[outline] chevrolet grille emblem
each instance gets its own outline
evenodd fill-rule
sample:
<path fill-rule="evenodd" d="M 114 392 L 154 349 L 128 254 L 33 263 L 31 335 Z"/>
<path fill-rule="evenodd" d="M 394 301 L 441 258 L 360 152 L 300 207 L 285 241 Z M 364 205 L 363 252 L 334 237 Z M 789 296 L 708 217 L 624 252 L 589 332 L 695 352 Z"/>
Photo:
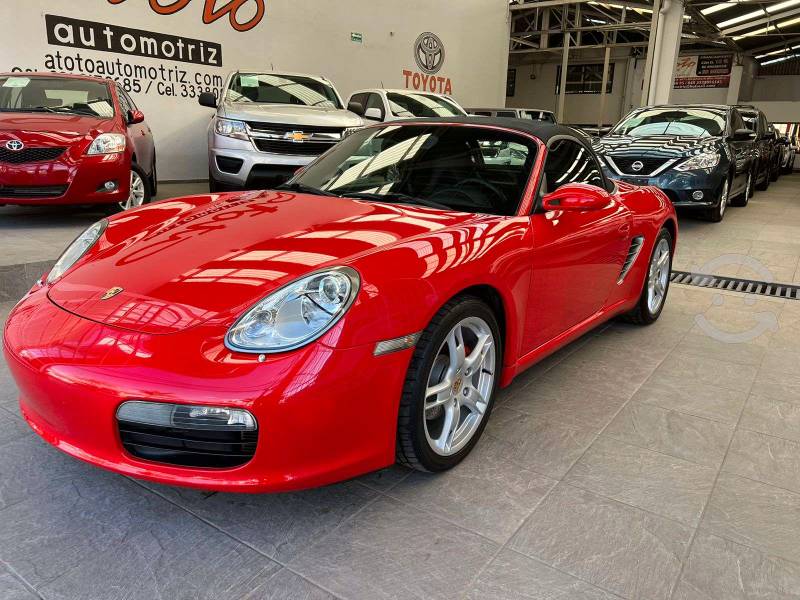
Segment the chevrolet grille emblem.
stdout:
<path fill-rule="evenodd" d="M 301 131 L 293 131 L 288 133 L 284 136 L 294 142 L 302 142 L 308 140 L 312 136 Z"/>

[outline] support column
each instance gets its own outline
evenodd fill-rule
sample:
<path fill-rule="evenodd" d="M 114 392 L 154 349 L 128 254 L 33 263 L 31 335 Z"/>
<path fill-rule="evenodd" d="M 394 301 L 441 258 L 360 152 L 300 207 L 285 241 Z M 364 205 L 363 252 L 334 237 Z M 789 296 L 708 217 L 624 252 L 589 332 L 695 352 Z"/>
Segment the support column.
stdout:
<path fill-rule="evenodd" d="M 681 36 L 683 25 L 684 8 L 682 0 L 664 0 L 656 2 L 654 8 L 658 7 L 657 11 L 653 13 L 654 30 L 651 30 L 642 100 L 642 105 L 665 104 L 669 102 L 674 80 L 676 63 L 680 47 Z"/>
<path fill-rule="evenodd" d="M 731 71 L 730 80 L 726 100 L 726 104 L 739 104 L 741 85 L 744 67 L 740 65 L 734 65 Z"/>
<path fill-rule="evenodd" d="M 557 115 L 557 120 L 560 124 L 564 122 L 566 89 L 570 39 L 570 33 L 565 31 L 563 40 L 563 50 L 561 68 L 561 75 L 560 82 Z"/>
<path fill-rule="evenodd" d="M 606 95 L 606 92 L 609 74 L 609 68 L 611 52 L 611 46 L 607 45 L 605 46 L 604 63 L 601 88 L 600 109 L 598 120 L 598 128 L 603 127 L 605 123 Z"/>

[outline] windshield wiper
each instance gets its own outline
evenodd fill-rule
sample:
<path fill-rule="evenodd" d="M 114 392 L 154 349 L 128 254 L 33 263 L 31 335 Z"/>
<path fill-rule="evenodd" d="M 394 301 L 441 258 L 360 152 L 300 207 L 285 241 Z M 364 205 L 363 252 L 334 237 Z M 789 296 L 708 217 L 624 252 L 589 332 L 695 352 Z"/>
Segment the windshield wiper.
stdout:
<path fill-rule="evenodd" d="M 286 184 L 279 186 L 275 189 L 281 190 L 285 190 L 322 196 L 341 197 L 339 195 L 316 187 L 296 182 L 294 183 Z"/>
<path fill-rule="evenodd" d="M 444 210 L 454 210 L 447 206 L 424 198 L 415 197 L 400 193 L 392 193 L 382 194 L 366 192 L 358 192 L 356 193 L 349 193 L 343 194 L 347 197 L 357 199 L 364 199 L 391 202 L 393 201 L 398 203 L 419 205 Z"/>
<path fill-rule="evenodd" d="M 36 107 L 16 108 L 0 108 L 0 111 L 5 112 L 56 112 L 53 108 L 49 107 L 41 106 Z"/>

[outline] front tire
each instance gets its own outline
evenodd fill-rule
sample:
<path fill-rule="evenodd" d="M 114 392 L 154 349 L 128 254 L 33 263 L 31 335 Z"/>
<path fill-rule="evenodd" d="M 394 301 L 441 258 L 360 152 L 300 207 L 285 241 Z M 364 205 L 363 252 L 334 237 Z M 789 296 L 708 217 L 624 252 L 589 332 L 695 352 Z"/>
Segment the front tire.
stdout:
<path fill-rule="evenodd" d="M 472 296 L 460 296 L 450 301 L 439 310 L 422 334 L 417 344 L 409 366 L 399 408 L 396 450 L 397 461 L 416 470 L 434 472 L 450 469 L 466 457 L 478 441 L 489 418 L 499 382 L 502 363 L 502 343 L 496 316 L 482 300 Z"/>
<path fill-rule="evenodd" d="M 129 196 L 125 201 L 116 203 L 110 206 L 108 210 L 110 213 L 114 213 L 128 210 L 142 206 L 150 202 L 152 198 L 151 190 L 148 176 L 137 163 L 131 163 L 130 177 Z"/>
<path fill-rule="evenodd" d="M 743 207 L 747 206 L 750 198 L 753 194 L 754 182 L 754 176 L 751 170 L 748 174 L 747 182 L 744 191 L 736 197 L 731 199 L 730 203 L 732 206 Z"/>
<path fill-rule="evenodd" d="M 658 320 L 665 304 L 669 288 L 672 259 L 673 239 L 667 228 L 662 228 L 657 236 L 651 255 L 640 298 L 635 308 L 622 317 L 629 322 L 641 325 L 649 325 Z"/>
<path fill-rule="evenodd" d="M 769 188 L 770 180 L 769 165 L 767 165 L 764 174 L 764 178 L 762 183 L 756 183 L 756 189 L 760 191 L 765 191 Z M 759 172 L 756 178 L 757 179 L 761 174 L 762 168 Z"/>
<path fill-rule="evenodd" d="M 720 190 L 719 200 L 716 206 L 709 210 L 706 216 L 707 220 L 717 223 L 722 221 L 727 207 L 729 203 L 730 189 L 730 179 L 725 179 Z"/>

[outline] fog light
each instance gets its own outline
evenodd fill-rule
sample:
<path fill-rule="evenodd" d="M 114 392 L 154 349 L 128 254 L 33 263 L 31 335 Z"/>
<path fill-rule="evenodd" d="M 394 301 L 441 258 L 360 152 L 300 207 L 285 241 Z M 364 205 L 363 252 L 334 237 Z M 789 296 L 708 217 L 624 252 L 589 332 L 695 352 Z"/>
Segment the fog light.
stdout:
<path fill-rule="evenodd" d="M 254 416 L 247 410 L 233 408 L 174 404 L 138 401 L 130 401 L 122 404 L 117 411 L 117 419 L 121 421 L 155 426 L 191 429 L 229 431 L 233 430 L 246 431 L 254 431 L 258 428 Z"/>
<path fill-rule="evenodd" d="M 114 180 L 110 180 L 103 183 L 99 186 L 97 191 L 102 192 L 112 192 L 118 189 L 118 182 Z"/>
<path fill-rule="evenodd" d="M 692 193 L 692 198 L 695 200 L 701 200 L 704 198 L 704 194 L 702 190 L 697 190 Z"/>

